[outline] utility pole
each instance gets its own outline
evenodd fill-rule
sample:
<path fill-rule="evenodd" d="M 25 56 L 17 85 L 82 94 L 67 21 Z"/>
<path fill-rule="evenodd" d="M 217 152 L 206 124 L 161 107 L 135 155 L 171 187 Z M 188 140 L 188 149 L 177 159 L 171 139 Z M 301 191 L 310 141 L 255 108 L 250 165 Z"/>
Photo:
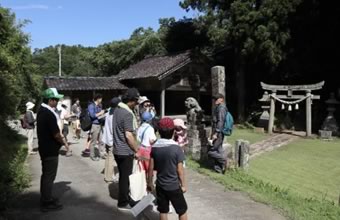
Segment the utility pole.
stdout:
<path fill-rule="evenodd" d="M 60 44 L 58 48 L 59 60 L 59 77 L 61 77 L 61 46 Z"/>

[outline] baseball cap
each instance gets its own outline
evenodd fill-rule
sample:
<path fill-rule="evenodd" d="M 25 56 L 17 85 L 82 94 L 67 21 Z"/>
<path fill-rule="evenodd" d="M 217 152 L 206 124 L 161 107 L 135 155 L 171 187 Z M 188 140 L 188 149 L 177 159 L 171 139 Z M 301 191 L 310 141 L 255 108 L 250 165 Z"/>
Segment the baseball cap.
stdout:
<path fill-rule="evenodd" d="M 139 91 L 135 88 L 130 88 L 125 92 L 124 97 L 125 99 L 130 100 L 137 100 L 137 102 L 140 96 Z"/>
<path fill-rule="evenodd" d="M 60 99 L 64 97 L 64 95 L 58 93 L 57 89 L 55 88 L 49 88 L 45 90 L 44 90 L 42 94 L 43 98 L 50 99 L 54 98 L 55 99 Z"/>
<path fill-rule="evenodd" d="M 218 93 L 212 96 L 212 98 L 216 100 L 220 98 L 224 99 L 224 95 L 220 93 Z"/>
<path fill-rule="evenodd" d="M 174 121 L 170 118 L 166 117 L 161 119 L 160 120 L 158 124 L 158 127 L 161 129 L 173 129 L 175 128 Z"/>

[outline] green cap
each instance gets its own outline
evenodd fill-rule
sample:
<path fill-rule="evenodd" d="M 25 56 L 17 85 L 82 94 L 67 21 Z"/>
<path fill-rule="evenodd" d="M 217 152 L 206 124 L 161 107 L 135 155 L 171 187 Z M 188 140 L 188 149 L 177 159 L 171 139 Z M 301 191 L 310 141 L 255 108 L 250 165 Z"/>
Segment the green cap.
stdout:
<path fill-rule="evenodd" d="M 55 88 L 49 88 L 45 90 L 42 95 L 44 97 L 42 98 L 50 99 L 54 98 L 56 99 L 60 99 L 64 97 L 64 95 L 58 93 L 57 89 Z"/>

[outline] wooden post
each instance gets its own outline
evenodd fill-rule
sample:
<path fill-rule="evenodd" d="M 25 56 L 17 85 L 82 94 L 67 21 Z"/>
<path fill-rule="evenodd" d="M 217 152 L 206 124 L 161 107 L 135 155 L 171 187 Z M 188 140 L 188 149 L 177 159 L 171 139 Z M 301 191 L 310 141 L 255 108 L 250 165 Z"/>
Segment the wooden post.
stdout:
<path fill-rule="evenodd" d="M 275 100 L 272 96 L 270 99 L 271 104 L 270 102 L 270 115 L 268 129 L 268 133 L 271 134 L 273 133 L 274 118 L 275 112 Z M 274 95 L 275 97 L 276 93 L 274 90 L 272 93 L 273 97 Z"/>
<path fill-rule="evenodd" d="M 306 101 L 306 136 L 309 137 L 311 136 L 312 130 L 312 120 L 311 103 L 311 91 L 310 90 L 306 91 L 306 93 L 307 98 Z"/>
<path fill-rule="evenodd" d="M 160 100 L 161 98 L 160 103 L 160 111 L 161 109 L 160 114 L 162 119 L 165 115 L 165 82 L 163 79 L 161 82 L 161 89 Z"/>

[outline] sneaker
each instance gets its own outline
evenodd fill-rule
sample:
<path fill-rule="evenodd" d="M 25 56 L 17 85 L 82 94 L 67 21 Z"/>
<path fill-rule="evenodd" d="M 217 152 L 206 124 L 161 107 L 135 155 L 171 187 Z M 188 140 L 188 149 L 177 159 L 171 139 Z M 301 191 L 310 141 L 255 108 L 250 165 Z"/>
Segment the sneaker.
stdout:
<path fill-rule="evenodd" d="M 122 207 L 118 206 L 118 210 L 123 211 L 130 211 L 131 210 L 131 206 L 129 204 L 125 206 L 120 206 Z"/>
<path fill-rule="evenodd" d="M 38 153 L 34 151 L 32 151 L 27 154 L 32 155 L 36 155 Z"/>
<path fill-rule="evenodd" d="M 99 157 L 91 157 L 91 160 L 94 161 L 99 161 L 100 160 Z"/>
<path fill-rule="evenodd" d="M 42 212 L 57 211 L 63 209 L 63 205 L 58 202 L 54 200 L 47 202 L 43 202 L 42 201 L 41 206 L 40 208 Z"/>

